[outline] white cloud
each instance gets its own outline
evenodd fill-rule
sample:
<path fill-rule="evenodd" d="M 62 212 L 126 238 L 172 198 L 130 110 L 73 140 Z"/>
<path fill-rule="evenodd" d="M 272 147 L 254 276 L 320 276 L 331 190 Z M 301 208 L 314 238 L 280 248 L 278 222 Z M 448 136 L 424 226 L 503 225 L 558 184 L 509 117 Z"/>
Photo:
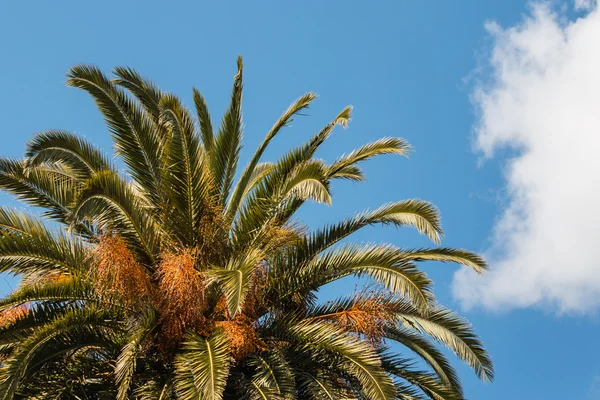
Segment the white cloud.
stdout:
<path fill-rule="evenodd" d="M 575 0 L 575 8 L 578 10 L 588 10 L 594 8 L 597 2 L 596 0 Z"/>
<path fill-rule="evenodd" d="M 491 309 L 502 309 L 532 306 L 549 307 L 559 313 L 592 313 L 600 309 L 600 13 L 595 2 L 579 0 L 576 5 L 594 7 L 584 16 L 572 22 L 543 4 L 532 5 L 531 14 L 518 26 L 504 29 L 493 23 L 487 25 L 493 43 L 488 66 L 492 76 L 491 82 L 476 89 L 474 96 L 480 119 L 475 131 L 475 144 L 485 157 L 493 157 L 496 150 L 509 147 L 514 150 L 515 156 L 507 161 L 505 172 L 507 203 L 495 226 L 492 248 L 487 251 L 492 270 L 483 278 L 463 269 L 454 275 L 453 294 L 466 307 L 483 307 Z"/>

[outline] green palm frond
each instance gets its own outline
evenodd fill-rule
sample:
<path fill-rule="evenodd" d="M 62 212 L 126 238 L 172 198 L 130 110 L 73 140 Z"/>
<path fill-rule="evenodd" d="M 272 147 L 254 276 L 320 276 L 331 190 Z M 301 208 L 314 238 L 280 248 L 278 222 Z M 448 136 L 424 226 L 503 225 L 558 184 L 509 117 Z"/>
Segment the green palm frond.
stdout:
<path fill-rule="evenodd" d="M 153 260 L 158 251 L 157 235 L 160 231 L 157 224 L 152 215 L 143 211 L 150 206 L 138 195 L 130 184 L 113 171 L 103 171 L 92 176 L 86 183 L 74 203 L 71 219 L 74 223 L 81 223 L 88 222 L 94 224 L 101 230 L 116 230 L 136 252 L 142 260 Z"/>
<path fill-rule="evenodd" d="M 27 236 L 34 234 L 37 232 L 46 230 L 46 227 L 43 221 L 33 215 L 9 208 L 0 207 L 0 232 L 4 231 L 10 233 L 15 233 Z"/>
<path fill-rule="evenodd" d="M 194 88 L 193 91 L 193 98 L 196 110 L 197 117 L 200 128 L 202 141 L 204 149 L 207 153 L 212 153 L 212 149 L 214 145 L 214 135 L 211 118 L 208 109 L 208 107 L 204 98 L 198 90 Z"/>
<path fill-rule="evenodd" d="M 26 373 L 29 366 L 34 363 L 39 353 L 43 352 L 56 356 L 66 349 L 73 350 L 94 343 L 104 343 L 111 346 L 120 329 L 119 324 L 109 319 L 113 316 L 109 309 L 104 310 L 89 308 L 69 312 L 37 331 L 30 337 L 21 343 L 16 350 L 0 369 L 0 399 L 5 400 L 13 399 L 18 389 L 21 380 Z M 76 340 L 78 337 L 85 337 L 84 341 Z"/>
<path fill-rule="evenodd" d="M 166 176 L 165 181 L 168 186 L 166 190 L 176 210 L 168 218 L 173 221 L 174 229 L 173 234 L 180 236 L 183 243 L 195 245 L 198 241 L 199 226 L 202 214 L 208 203 L 210 195 L 211 183 L 206 177 L 207 173 L 205 159 L 195 128 L 193 119 L 177 98 L 171 95 L 164 95 L 159 105 L 162 118 L 167 122 L 171 132 L 171 137 L 167 151 L 167 163 L 170 167 L 170 173 Z"/>
<path fill-rule="evenodd" d="M 429 398 L 436 400 L 464 400 L 462 393 L 456 391 L 439 380 L 437 376 L 423 371 L 415 370 L 411 362 L 394 355 L 387 354 L 383 354 L 381 358 L 385 370 L 393 375 L 406 381 L 422 390 Z"/>
<path fill-rule="evenodd" d="M 326 141 L 333 131 L 334 127 L 340 124 L 343 128 L 347 128 L 350 121 L 352 117 L 352 106 L 348 106 L 341 111 L 332 121 L 316 134 L 311 138 L 306 147 L 307 150 L 304 156 L 309 158 L 313 156 L 320 145 Z"/>
<path fill-rule="evenodd" d="M 172 380 L 170 378 L 165 382 L 159 382 L 154 379 L 150 379 L 142 385 L 133 391 L 134 398 L 141 400 L 168 400 L 175 399 L 173 384 Z"/>
<path fill-rule="evenodd" d="M 14 351 L 19 345 L 30 337 L 40 328 L 50 323 L 58 317 L 76 308 L 71 305 L 64 306 L 59 303 L 39 302 L 41 303 L 33 303 L 29 304 L 27 311 L 9 323 L 4 323 L 0 330 L 1 337 L 0 342 L 0 348 L 5 360 L 9 358 Z M 4 314 L 7 309 L 3 309 Z"/>
<path fill-rule="evenodd" d="M 111 165 L 105 154 L 103 154 L 99 148 L 80 137 L 70 132 L 59 130 L 50 130 L 38 134 L 28 143 L 26 152 L 27 166 L 38 166 L 48 163 L 60 163 L 68 165 L 70 169 L 74 171 L 80 180 L 84 180 L 90 177 L 94 173 L 111 169 Z"/>
<path fill-rule="evenodd" d="M 335 383 L 331 377 L 327 377 L 323 375 L 317 375 L 302 371 L 298 376 L 299 381 L 298 388 L 301 393 L 308 399 L 313 400 L 357 400 L 357 397 L 351 395 L 348 390 L 343 390 Z"/>
<path fill-rule="evenodd" d="M 144 107 L 147 112 L 155 123 L 158 124 L 160 114 L 159 103 L 164 93 L 153 83 L 147 79 L 143 78 L 136 70 L 128 67 L 116 67 L 113 72 L 117 77 L 115 80 L 116 83 L 130 91 L 139 101 Z"/>
<path fill-rule="evenodd" d="M 87 91 L 93 98 L 103 115 L 115 141 L 115 145 L 118 153 L 129 168 L 131 175 L 144 190 L 147 196 L 153 200 L 153 204 L 160 204 L 161 160 L 163 146 L 156 128 L 147 114 L 126 95 L 124 91 L 119 88 L 96 67 L 91 65 L 79 65 L 71 68 L 68 74 L 68 85 Z"/>
<path fill-rule="evenodd" d="M 481 342 L 474 333 L 470 324 L 466 320 L 440 305 L 430 304 L 427 312 L 423 313 L 407 300 L 392 293 L 379 293 L 374 295 L 370 293 L 360 293 L 356 295 L 347 297 L 315 307 L 308 314 L 309 320 L 314 320 L 326 315 L 340 314 L 349 310 L 354 306 L 369 299 L 375 299 L 385 312 L 394 314 L 399 326 L 387 330 L 390 339 L 405 343 L 412 340 L 413 348 L 419 355 L 424 356 L 423 352 L 416 348 L 420 346 L 424 349 L 423 344 L 416 338 L 409 336 L 402 336 L 407 329 L 430 337 L 451 350 L 474 370 L 481 379 L 492 380 L 494 372 L 491 361 Z M 457 381 L 448 370 L 446 363 L 434 353 L 430 353 L 425 361 L 439 365 L 433 369 L 441 371 L 440 378 L 445 379 L 453 386 L 457 386 Z"/>
<path fill-rule="evenodd" d="M 326 166 L 321 160 L 310 160 L 297 165 L 278 181 L 272 180 L 270 174 L 257 184 L 254 191 L 250 194 L 247 202 L 241 209 L 240 218 L 234 223 L 235 239 L 244 242 L 256 243 L 257 238 L 264 234 L 266 229 L 276 220 L 281 227 L 286 222 L 286 218 L 280 212 L 287 202 L 298 200 L 304 201 L 310 199 L 316 202 L 330 204 L 331 198 L 329 183 L 326 178 Z M 271 174 L 278 173 L 276 168 Z"/>
<path fill-rule="evenodd" d="M 119 356 L 116 361 L 115 368 L 115 378 L 118 391 L 117 400 L 127 400 L 132 380 L 136 367 L 136 362 L 140 352 L 143 341 L 147 339 L 153 328 L 156 322 L 156 317 L 154 311 L 146 311 L 140 320 L 135 320 L 133 326 L 129 328 L 129 336 L 127 344 L 123 348 Z"/>
<path fill-rule="evenodd" d="M 261 182 L 252 193 L 253 195 L 245 201 L 244 206 L 239 209 L 237 221 L 242 221 L 238 225 L 247 225 L 246 229 L 241 231 L 246 231 L 254 229 L 260 229 L 257 225 L 264 223 L 263 219 L 247 215 L 257 210 L 272 210 L 273 204 L 277 205 L 277 201 L 272 201 L 273 195 L 278 189 L 282 187 L 292 172 L 304 169 L 301 165 L 312 164 L 311 159 L 319 147 L 329 136 L 337 125 L 341 125 L 346 127 L 351 117 L 351 107 L 347 107 L 330 123 L 316 134 L 306 143 L 302 146 L 294 149 L 283 156 L 278 160 L 273 171 Z M 282 223 L 285 223 L 305 200 L 298 199 L 287 207 L 286 211 L 278 216 Z M 320 182 L 325 186 L 329 186 L 325 176 Z M 265 204 L 267 198 L 271 200 Z"/>
<path fill-rule="evenodd" d="M 282 194 L 275 197 L 284 199 L 291 198 L 297 198 L 302 200 L 306 200 L 310 199 L 320 203 L 331 204 L 331 196 L 328 183 L 326 179 L 326 168 L 323 162 L 319 161 L 310 161 L 301 164 L 292 170 L 288 176 L 282 189 Z"/>
<path fill-rule="evenodd" d="M 279 351 L 273 351 L 263 355 L 254 355 L 248 364 L 256 370 L 252 381 L 255 386 L 274 393 L 274 397 L 283 400 L 292 400 L 296 399 L 296 395 L 295 378 L 293 370 L 289 363 L 285 358 L 284 354 Z"/>
<path fill-rule="evenodd" d="M 418 249 L 406 250 L 402 252 L 402 257 L 408 261 L 436 261 L 457 263 L 471 268 L 478 273 L 484 273 L 488 268 L 484 258 L 472 252 L 463 249 L 443 248 L 435 248 L 431 249 Z"/>
<path fill-rule="evenodd" d="M 430 400 L 430 397 L 425 395 L 413 385 L 400 380 L 395 382 L 397 388 L 396 397 L 397 400 Z"/>
<path fill-rule="evenodd" d="M 439 243 L 443 234 L 438 211 L 434 206 L 427 202 L 419 200 L 408 200 L 396 203 L 393 203 L 383 206 L 369 214 L 365 219 L 378 222 L 385 224 L 393 224 L 397 226 L 410 226 L 414 227 L 421 233 L 429 237 L 435 243 Z"/>
<path fill-rule="evenodd" d="M 414 352 L 416 354 L 433 369 L 441 381 L 445 384 L 453 388 L 457 393 L 461 394 L 462 390 L 460 381 L 454 370 L 447 359 L 426 337 L 419 333 L 401 326 L 396 326 L 392 327 L 388 327 L 386 333 L 386 338 L 398 342 Z"/>
<path fill-rule="evenodd" d="M 252 249 L 246 252 L 242 257 L 231 259 L 224 268 L 215 267 L 206 272 L 209 277 L 217 281 L 227 300 L 227 304 L 230 315 L 234 317 L 242 308 L 251 283 L 251 277 L 263 256 L 263 252 Z"/>
<path fill-rule="evenodd" d="M 99 358 L 102 351 L 98 346 L 88 346 L 90 347 L 65 352 L 55 357 L 51 357 L 41 368 L 33 368 L 34 372 L 19 387 L 18 398 L 24 398 L 35 400 L 64 398 L 81 399 L 87 397 L 92 393 L 99 398 L 115 398 L 115 392 L 113 388 L 102 384 L 103 377 L 110 373 L 110 366 L 108 362 Z M 82 379 L 80 374 L 84 374 L 85 378 Z"/>
<path fill-rule="evenodd" d="M 247 186 L 243 196 L 252 191 L 255 186 L 260 182 L 269 174 L 275 170 L 275 164 L 271 162 L 264 162 L 256 165 L 250 178 Z"/>
<path fill-rule="evenodd" d="M 461 359 L 471 367 L 482 380 L 493 381 L 494 371 L 491 360 L 481 341 L 475 334 L 470 323 L 455 313 L 441 306 L 437 305 L 430 308 L 426 317 L 422 316 L 416 309 L 406 302 L 397 302 L 397 314 L 400 322 L 409 328 L 415 329 L 433 338 L 450 349 Z"/>
<path fill-rule="evenodd" d="M 329 166 L 329 174 L 328 172 L 329 179 L 339 179 L 357 182 L 365 181 L 366 177 L 362 169 L 355 165 L 347 165 L 345 166 L 339 166 L 335 167 L 335 172 L 332 172 L 332 166 Z"/>
<path fill-rule="evenodd" d="M 433 295 L 430 288 L 431 282 L 424 273 L 420 271 L 411 263 L 403 259 L 400 252 L 392 246 L 380 245 L 370 245 L 364 246 L 348 245 L 321 254 L 314 258 L 300 271 L 300 280 L 313 290 L 328 283 L 349 275 L 364 276 L 370 277 L 394 293 L 400 294 L 410 300 L 419 310 L 426 313 L 430 304 L 433 300 Z"/>
<path fill-rule="evenodd" d="M 230 105 L 223 118 L 214 141 L 213 147 L 210 152 L 212 168 L 222 206 L 225 206 L 228 198 L 237 166 L 241 148 L 242 128 L 242 111 L 241 107 L 242 97 L 242 75 L 243 67 L 242 58 L 238 57 L 237 65 L 238 69 L 234 81 Z"/>
<path fill-rule="evenodd" d="M 273 180 L 281 180 L 291 171 L 299 165 L 308 161 L 312 158 L 318 149 L 332 133 L 334 128 L 338 125 L 347 126 L 351 118 L 352 107 L 347 107 L 340 112 L 333 120 L 317 133 L 307 142 L 302 146 L 294 149 L 280 158 L 276 164 L 276 173 L 273 174 Z"/>
<path fill-rule="evenodd" d="M 189 334 L 175 360 L 175 389 L 182 400 L 204 399 L 211 400 L 221 400 L 225 388 L 229 367 L 228 345 L 227 336 L 223 330 L 216 330 L 209 339 L 193 334 Z"/>
<path fill-rule="evenodd" d="M 85 270 L 88 253 L 86 246 L 79 238 L 73 237 L 62 232 L 53 232 L 42 226 L 34 227 L 30 226 L 25 235 L 17 231 L 11 231 L 0 234 L 0 271 L 15 274 L 28 274 L 36 272 L 54 272 L 79 273 Z"/>
<path fill-rule="evenodd" d="M 51 281 L 40 284 L 22 286 L 11 294 L 0 301 L 0 311 L 26 304 L 38 303 L 59 304 L 62 302 L 71 302 L 102 303 L 100 299 L 95 295 L 93 286 L 90 281 L 73 276 L 67 276 L 66 278 L 56 281 Z"/>
<path fill-rule="evenodd" d="M 274 388 L 271 388 L 267 386 L 264 386 L 253 380 L 250 383 L 250 387 L 247 399 L 254 400 L 281 400 L 281 397 L 277 393 Z"/>
<path fill-rule="evenodd" d="M 342 366 L 361 383 L 363 390 L 370 399 L 377 400 L 394 399 L 395 388 L 391 379 L 382 369 L 381 362 L 374 349 L 366 342 L 358 340 L 330 324 L 316 321 L 304 321 L 290 328 L 291 334 L 299 338 L 306 343 L 305 346 L 332 353 L 342 357 L 343 361 Z"/>
<path fill-rule="evenodd" d="M 421 200 L 405 200 L 399 202 L 386 204 L 373 211 L 367 211 L 341 222 L 316 231 L 308 236 L 299 256 L 303 260 L 307 260 L 330 247 L 350 235 L 367 226 L 377 224 L 391 224 L 397 227 L 408 226 L 416 227 L 421 232 L 437 243 L 443 233 L 437 209 L 429 203 Z"/>
<path fill-rule="evenodd" d="M 227 214 L 229 218 L 233 218 L 245 193 L 246 193 L 255 169 L 262 155 L 271 141 L 283 127 L 291 123 L 293 116 L 302 110 L 308 108 L 310 104 L 317 96 L 312 93 L 307 93 L 295 101 L 284 113 L 267 134 L 242 174 L 235 189 L 228 205 Z"/>
<path fill-rule="evenodd" d="M 383 138 L 365 145 L 357 149 L 335 161 L 329 168 L 329 178 L 341 178 L 357 180 L 363 180 L 362 174 L 355 165 L 360 162 L 379 155 L 390 154 L 397 154 L 406 156 L 411 149 L 407 142 L 400 138 Z"/>
<path fill-rule="evenodd" d="M 26 161 L 12 159 L 0 158 L 0 189 L 7 192 L 32 206 L 42 208 L 45 216 L 65 224 L 71 211 L 70 203 L 79 190 L 78 181 L 73 177 L 63 173 L 62 169 L 41 166 L 27 169 Z M 84 226 L 77 226 L 78 231 L 90 231 Z"/>

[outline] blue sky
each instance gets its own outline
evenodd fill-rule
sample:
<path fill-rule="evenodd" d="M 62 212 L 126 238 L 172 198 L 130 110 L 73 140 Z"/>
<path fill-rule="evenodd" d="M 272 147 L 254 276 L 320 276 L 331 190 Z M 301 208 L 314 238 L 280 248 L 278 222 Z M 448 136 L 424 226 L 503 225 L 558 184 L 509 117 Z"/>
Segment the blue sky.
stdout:
<path fill-rule="evenodd" d="M 570 23 L 591 31 L 593 8 L 575 10 L 572 2 L 555 2 L 543 12 L 520 0 L 402 1 L 209 2 L 108 1 L 6 2 L 0 3 L 0 80 L 1 156 L 21 156 L 26 142 L 37 131 L 58 127 L 80 133 L 108 150 L 112 146 L 100 116 L 88 96 L 65 86 L 65 72 L 75 63 L 95 63 L 108 70 L 117 65 L 130 65 L 191 104 L 191 87 L 196 86 L 205 96 L 215 118 L 226 108 L 237 54 L 245 56 L 245 147 L 241 156 L 245 160 L 286 106 L 303 92 L 314 91 L 320 96 L 308 112 L 277 138 L 266 156 L 272 159 L 293 144 L 300 143 L 349 104 L 354 105 L 354 118 L 348 130 L 338 130 L 318 154 L 329 161 L 365 142 L 384 136 L 402 136 L 416 148 L 410 159 L 383 157 L 364 166 L 369 180 L 362 184 L 336 183 L 332 207 L 309 205 L 301 216 L 310 227 L 336 220 L 388 201 L 417 197 L 434 202 L 441 209 L 446 236 L 443 244 L 489 253 L 502 271 L 511 271 L 485 285 L 455 273 L 457 267 L 432 263 L 424 267 L 433 278 L 439 302 L 463 311 L 484 340 L 495 362 L 497 378 L 494 384 L 481 384 L 467 367 L 459 367 L 468 399 L 600 399 L 600 350 L 597 343 L 600 327 L 596 311 L 600 292 L 575 282 L 564 290 L 588 294 L 590 307 L 557 292 L 546 280 L 538 297 L 528 298 L 522 294 L 538 281 L 526 277 L 529 265 L 496 242 L 524 238 L 509 232 L 494 236 L 500 222 L 509 220 L 505 211 L 515 204 L 515 191 L 522 189 L 513 179 L 514 161 L 535 147 L 530 137 L 503 136 L 498 121 L 511 120 L 509 111 L 492 101 L 521 77 L 518 59 L 511 64 L 494 64 L 491 55 L 519 57 L 508 51 L 520 39 L 546 39 L 527 23 L 554 24 L 561 30 Z M 353 238 L 358 241 L 383 241 L 406 247 L 428 245 L 417 233 L 378 228 L 368 230 Z M 583 260 L 594 267 L 580 273 L 584 282 L 598 276 L 596 260 Z M 352 281 L 332 287 L 326 297 L 354 290 Z M 525 283 L 521 292 L 501 291 L 509 279 Z M 504 82 L 500 69 L 513 71 L 516 80 Z M 8 293 L 10 281 L 0 279 L 0 293 Z M 533 125 L 505 128 L 512 131 L 540 128 Z M 516 272 L 507 268 L 509 264 L 524 268 Z M 9 197 L 1 196 L 1 204 L 11 203 Z M 501 30 L 516 26 L 519 32 Z M 529 90 L 522 99 L 533 98 Z M 558 274 L 553 282 L 565 278 Z"/>

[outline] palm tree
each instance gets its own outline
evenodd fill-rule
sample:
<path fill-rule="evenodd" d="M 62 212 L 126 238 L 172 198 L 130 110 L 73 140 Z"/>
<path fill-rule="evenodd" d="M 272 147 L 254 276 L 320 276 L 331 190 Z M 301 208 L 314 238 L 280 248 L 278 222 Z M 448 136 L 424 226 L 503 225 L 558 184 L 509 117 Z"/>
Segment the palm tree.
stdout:
<path fill-rule="evenodd" d="M 480 272 L 486 269 L 484 259 L 468 251 L 448 248 L 401 249 L 390 245 L 338 243 L 363 227 L 377 224 L 413 227 L 437 244 L 442 236 L 438 212 L 432 204 L 417 199 L 391 203 L 310 232 L 293 217 L 306 201 L 330 204 L 332 180 L 363 181 L 360 162 L 381 154 L 407 154 L 410 146 L 400 138 L 384 138 L 363 146 L 329 164 L 313 156 L 337 125 L 346 126 L 352 114 L 348 106 L 305 144 L 286 153 L 277 162 L 261 162 L 262 155 L 272 139 L 317 97 L 309 92 L 292 103 L 268 133 L 236 181 L 242 134 L 242 62 L 239 58 L 229 107 L 215 130 L 204 97 L 193 89 L 196 119 L 177 97 L 165 92 L 130 68 L 116 68 L 112 80 L 93 65 L 77 65 L 68 72 L 68 84 L 90 93 L 109 127 L 120 162 L 116 164 L 87 140 L 60 129 L 38 133 L 28 144 L 24 159 L 0 158 L 0 187 L 30 205 L 44 210 L 41 216 L 0 207 L 0 271 L 20 276 L 20 286 L 0 302 L 0 399 L 364 399 L 463 399 L 458 375 L 436 344 L 444 344 L 486 381 L 493 378 L 492 362 L 467 320 L 436 303 L 428 277 L 415 266 L 418 261 L 433 260 L 459 263 Z M 320 302 L 317 293 L 322 286 L 348 276 L 368 278 L 372 285 L 334 301 Z"/>

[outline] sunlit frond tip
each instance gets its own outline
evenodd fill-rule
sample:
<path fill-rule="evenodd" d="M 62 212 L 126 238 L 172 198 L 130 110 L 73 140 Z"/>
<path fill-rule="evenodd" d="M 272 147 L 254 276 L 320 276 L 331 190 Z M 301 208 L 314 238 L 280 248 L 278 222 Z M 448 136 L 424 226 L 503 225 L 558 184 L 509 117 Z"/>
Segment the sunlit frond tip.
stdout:
<path fill-rule="evenodd" d="M 349 123 L 352 118 L 352 114 L 353 108 L 352 106 L 348 106 L 342 110 L 334 120 L 334 124 L 341 125 L 344 129 L 348 128 Z"/>

